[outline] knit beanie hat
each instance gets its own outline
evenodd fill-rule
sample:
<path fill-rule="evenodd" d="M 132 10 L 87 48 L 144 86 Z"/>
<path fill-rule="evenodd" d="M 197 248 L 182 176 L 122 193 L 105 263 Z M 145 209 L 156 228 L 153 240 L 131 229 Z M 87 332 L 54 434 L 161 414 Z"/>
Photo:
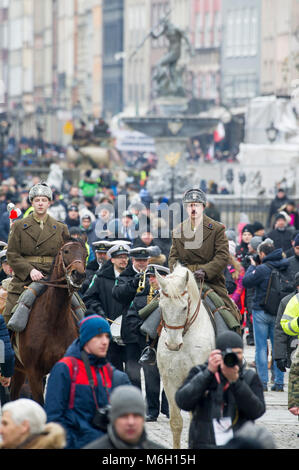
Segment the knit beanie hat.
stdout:
<path fill-rule="evenodd" d="M 106 333 L 110 334 L 109 335 L 112 339 L 109 323 L 102 317 L 98 315 L 94 314 L 94 315 L 87 316 L 79 322 L 79 332 L 80 348 L 82 349 L 87 342 L 95 336 L 99 334 Z"/>
<path fill-rule="evenodd" d="M 297 246 L 299 246 L 299 234 L 297 234 L 294 240 L 294 244 L 295 248 Z"/>
<path fill-rule="evenodd" d="M 218 349 L 222 351 L 224 351 L 228 348 L 242 348 L 243 350 L 243 341 L 240 335 L 237 333 L 233 331 L 226 331 L 226 332 L 219 334 L 219 335 L 216 339 L 216 349 Z"/>
<path fill-rule="evenodd" d="M 244 226 L 242 230 L 242 234 L 246 232 L 248 232 L 252 234 L 253 236 L 254 234 L 254 230 L 252 225 L 250 224 L 248 224 Z"/>
<path fill-rule="evenodd" d="M 260 242 L 261 244 L 263 240 L 262 237 L 258 236 L 254 236 L 249 243 L 249 246 L 250 244 L 252 248 L 256 251 L 258 246 L 259 246 Z"/>
<path fill-rule="evenodd" d="M 113 424 L 116 419 L 121 416 L 132 413 L 140 415 L 143 417 L 145 416 L 145 403 L 140 389 L 134 386 L 130 385 L 122 385 L 124 386 L 119 386 L 113 390 L 110 399 L 110 403 L 111 407 L 109 412 L 110 422 Z"/>

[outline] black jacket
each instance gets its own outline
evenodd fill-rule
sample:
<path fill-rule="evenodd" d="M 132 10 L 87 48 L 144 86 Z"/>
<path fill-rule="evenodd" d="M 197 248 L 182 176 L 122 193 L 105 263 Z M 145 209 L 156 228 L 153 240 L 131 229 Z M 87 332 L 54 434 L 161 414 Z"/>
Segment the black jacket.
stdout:
<path fill-rule="evenodd" d="M 10 377 L 14 374 L 15 355 L 14 351 L 12 347 L 8 330 L 6 324 L 2 315 L 0 315 L 0 339 L 3 343 L 4 347 L 4 352 L 3 350 L 5 362 L 0 365 L 1 374 L 5 377 Z"/>
<path fill-rule="evenodd" d="M 196 366 L 191 369 L 188 376 L 175 395 L 175 399 L 178 406 L 183 410 L 192 412 L 192 419 L 189 430 L 189 449 L 219 448 L 216 444 L 213 426 L 213 419 L 219 418 L 219 411 L 223 405 L 223 417 L 231 417 L 234 433 L 243 425 L 248 421 L 252 421 L 262 416 L 265 411 L 265 405 L 262 384 L 258 376 L 253 370 L 241 368 L 240 376 L 237 382 L 230 384 L 227 390 L 222 393 L 222 387 L 227 380 L 220 374 L 222 381 L 220 387 L 214 374 L 209 371 L 206 364 Z"/>
<path fill-rule="evenodd" d="M 268 237 L 273 240 L 275 249 L 281 248 L 284 252 L 285 252 L 292 247 L 292 242 L 291 244 L 293 233 L 291 230 L 287 229 L 281 230 L 275 229 L 273 230 L 267 234 L 267 238 Z"/>
<path fill-rule="evenodd" d="M 94 310 L 98 314 L 110 319 L 111 320 L 115 320 L 118 316 L 122 314 L 123 305 L 112 296 L 112 290 L 114 286 L 116 278 L 115 279 L 114 267 L 110 260 L 103 265 L 102 269 L 98 270 L 97 273 L 92 280 L 89 287 L 83 296 L 83 301 L 88 309 Z"/>
<path fill-rule="evenodd" d="M 290 368 L 292 362 L 291 357 L 292 352 L 296 349 L 297 337 L 291 336 L 286 334 L 283 330 L 280 323 L 281 318 L 288 303 L 293 296 L 297 294 L 297 289 L 293 292 L 283 298 L 280 303 L 277 314 L 276 319 L 274 334 L 274 360 L 283 359 L 287 359 L 287 367 Z"/>
<path fill-rule="evenodd" d="M 122 304 L 122 319 L 121 336 L 125 344 L 134 343 L 138 343 L 139 341 L 136 332 L 136 309 L 139 309 L 146 305 L 146 300 L 145 296 L 149 294 L 149 285 L 147 280 L 145 288 L 141 293 L 137 293 L 137 288 L 134 284 L 134 279 L 137 273 L 130 264 L 120 275 L 116 280 L 115 284 L 112 291 L 112 297 Z M 132 305 L 132 309 L 128 318 L 127 314 Z"/>

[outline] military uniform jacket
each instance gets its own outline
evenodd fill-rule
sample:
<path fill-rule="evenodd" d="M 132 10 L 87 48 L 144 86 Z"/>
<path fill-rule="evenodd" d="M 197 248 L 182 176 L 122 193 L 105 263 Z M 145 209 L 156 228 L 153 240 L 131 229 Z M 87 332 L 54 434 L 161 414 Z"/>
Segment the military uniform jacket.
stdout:
<path fill-rule="evenodd" d="M 222 286 L 225 290 L 225 282 L 223 272 L 229 261 L 229 256 L 228 241 L 225 234 L 225 226 L 215 221 L 204 214 L 202 228 L 202 238 L 200 233 L 195 235 L 191 228 L 190 219 L 186 220 L 173 230 L 172 235 L 172 244 L 168 262 L 170 270 L 172 271 L 176 262 L 178 261 L 189 269 L 194 272 L 201 268 L 206 272 L 208 284 Z M 186 245 L 193 241 L 198 246 L 187 248 Z"/>
<path fill-rule="evenodd" d="M 66 225 L 57 221 L 48 215 L 47 219 L 44 224 L 42 231 L 38 223 L 33 217 L 33 213 L 27 217 L 17 221 L 12 226 L 8 240 L 7 259 L 14 272 L 14 276 L 8 291 L 17 294 L 22 292 L 24 285 L 31 283 L 30 273 L 33 268 L 37 269 L 45 274 L 49 274 L 52 266 L 52 262 L 48 260 L 44 261 L 42 257 L 55 257 L 66 239 L 70 236 Z M 41 257 L 36 262 L 30 261 L 25 257 Z"/>

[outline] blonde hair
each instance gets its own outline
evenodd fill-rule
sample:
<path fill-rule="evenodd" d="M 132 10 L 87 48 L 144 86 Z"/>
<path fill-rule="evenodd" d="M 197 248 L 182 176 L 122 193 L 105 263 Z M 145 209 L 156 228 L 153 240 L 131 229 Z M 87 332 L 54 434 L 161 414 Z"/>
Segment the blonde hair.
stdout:
<path fill-rule="evenodd" d="M 235 270 L 235 271 L 231 273 L 234 280 L 236 280 L 239 278 L 242 268 L 242 266 L 240 262 L 231 254 L 229 256 L 229 264 L 231 264 Z"/>

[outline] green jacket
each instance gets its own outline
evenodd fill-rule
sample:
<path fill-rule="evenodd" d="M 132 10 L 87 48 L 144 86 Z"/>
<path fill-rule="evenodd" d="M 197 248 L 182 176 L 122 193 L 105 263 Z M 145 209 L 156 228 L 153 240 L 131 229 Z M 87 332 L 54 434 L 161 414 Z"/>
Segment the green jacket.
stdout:
<path fill-rule="evenodd" d="M 70 236 L 66 225 L 57 221 L 48 215 L 42 231 L 38 223 L 34 218 L 32 213 L 24 219 L 18 220 L 12 225 L 8 240 L 7 255 L 7 260 L 9 264 L 13 269 L 14 275 L 8 291 L 18 294 L 22 293 L 24 286 L 31 283 L 30 273 L 33 268 L 37 269 L 46 274 L 50 273 L 53 260 L 66 239 Z M 37 261 L 28 260 L 28 257 L 34 257 Z M 42 259 L 47 256 L 46 260 Z"/>

